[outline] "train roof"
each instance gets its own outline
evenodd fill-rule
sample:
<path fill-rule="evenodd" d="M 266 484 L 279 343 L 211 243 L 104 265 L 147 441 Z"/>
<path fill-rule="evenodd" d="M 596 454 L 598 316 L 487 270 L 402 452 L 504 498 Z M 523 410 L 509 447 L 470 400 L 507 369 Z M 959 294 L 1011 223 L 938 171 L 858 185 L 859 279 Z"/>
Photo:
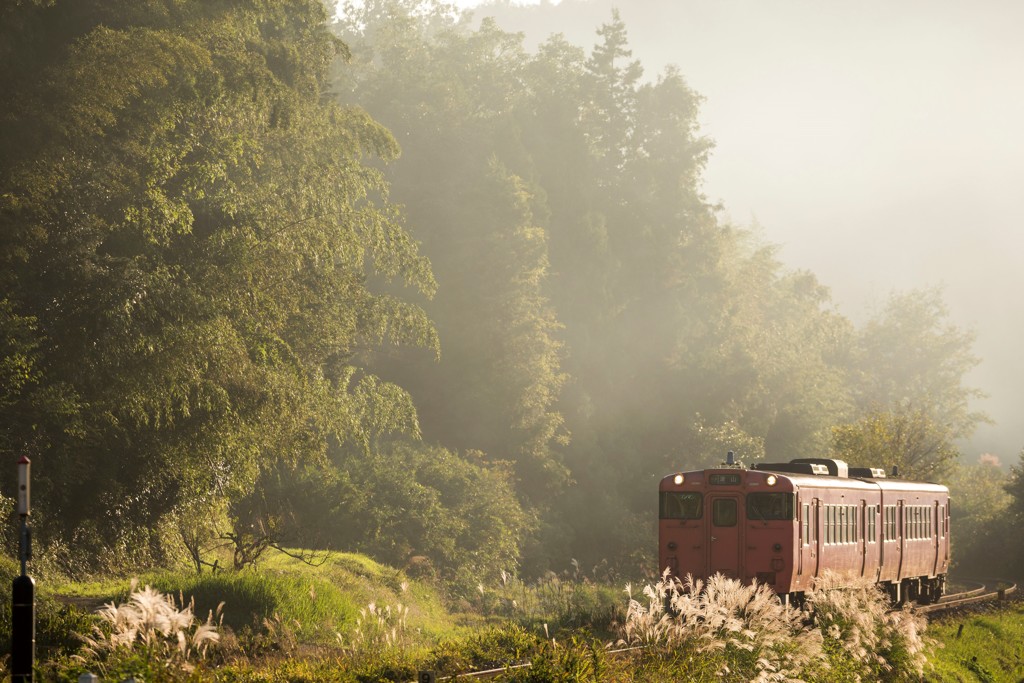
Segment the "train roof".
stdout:
<path fill-rule="evenodd" d="M 682 474 L 705 474 L 719 472 L 769 471 L 796 487 L 819 488 L 836 488 L 854 490 L 875 490 L 901 492 L 948 493 L 948 487 L 935 483 L 886 478 L 883 470 L 875 468 L 849 467 L 841 460 L 818 458 L 795 459 L 788 463 L 758 463 L 749 470 L 740 466 L 724 465 L 720 467 L 697 470 Z M 662 481 L 668 480 L 675 475 L 667 475 Z"/>

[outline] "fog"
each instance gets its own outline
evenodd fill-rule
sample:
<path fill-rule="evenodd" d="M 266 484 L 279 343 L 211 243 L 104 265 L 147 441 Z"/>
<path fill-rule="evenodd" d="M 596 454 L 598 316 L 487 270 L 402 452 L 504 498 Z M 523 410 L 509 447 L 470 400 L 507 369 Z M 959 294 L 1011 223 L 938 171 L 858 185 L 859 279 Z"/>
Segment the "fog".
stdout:
<path fill-rule="evenodd" d="M 941 287 L 956 323 L 977 333 L 976 352 L 983 360 L 968 380 L 990 396 L 975 407 L 990 414 L 996 424 L 982 426 L 962 451 L 971 461 L 984 451 L 996 454 L 1006 466 L 1015 462 L 1024 442 L 1024 428 L 1016 408 L 1024 403 L 1024 366 L 1018 348 L 1024 311 L 1022 263 L 1024 208 L 1018 187 L 1024 178 L 1024 46 L 1018 32 L 1024 21 L 1024 5 L 1009 1 L 969 3 L 946 1 L 831 3 L 797 0 L 769 3 L 734 0 L 633 0 L 617 3 L 636 57 L 653 80 L 666 63 L 678 65 L 692 87 L 705 97 L 701 128 L 717 144 L 704 176 L 707 197 L 723 205 L 723 216 L 737 223 L 760 226 L 764 239 L 781 246 L 780 257 L 790 267 L 812 271 L 830 288 L 843 313 L 856 321 L 864 318 L 894 290 Z M 539 6 L 503 5 L 476 8 L 474 18 L 494 14 L 503 28 L 525 32 L 530 45 L 555 32 L 588 49 L 596 42 L 595 28 L 611 19 L 612 0 L 564 0 Z"/>

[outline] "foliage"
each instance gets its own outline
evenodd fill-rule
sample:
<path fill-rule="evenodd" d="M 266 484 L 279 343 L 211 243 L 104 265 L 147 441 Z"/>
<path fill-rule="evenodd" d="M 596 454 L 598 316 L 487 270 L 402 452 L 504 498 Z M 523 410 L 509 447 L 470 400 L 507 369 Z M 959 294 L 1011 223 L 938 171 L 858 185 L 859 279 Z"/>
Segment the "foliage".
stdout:
<path fill-rule="evenodd" d="M 310 468 L 277 495 L 289 500 L 296 529 L 318 529 L 321 547 L 357 549 L 392 565 L 404 567 L 414 576 L 436 578 L 465 595 L 473 591 L 479 581 L 495 580 L 501 568 L 517 565 L 523 535 L 533 521 L 520 507 L 506 466 L 489 462 L 476 452 L 461 456 L 446 449 L 407 441 L 380 441 L 369 453 L 335 452 L 329 467 Z"/>
<path fill-rule="evenodd" d="M 884 410 L 888 407 L 901 412 L 918 413 L 955 439 L 969 437 L 978 423 L 988 420 L 986 415 L 971 410 L 971 400 L 984 396 L 978 389 L 965 385 L 965 375 L 980 362 L 972 351 L 974 333 L 960 328 L 949 321 L 949 311 L 938 289 L 894 293 L 884 305 L 858 332 L 850 354 L 855 398 L 860 411 Z"/>
<path fill-rule="evenodd" d="M 1016 576 L 1017 558 L 1006 544 L 1006 539 L 1013 531 L 1015 517 L 1011 508 L 1013 497 L 1005 489 L 1010 479 L 994 456 L 982 456 L 977 463 L 958 462 L 947 479 L 951 497 L 950 516 L 953 574 L 961 576 Z"/>
<path fill-rule="evenodd" d="M 945 478 L 954 466 L 959 453 L 953 441 L 954 436 L 949 429 L 935 422 L 922 410 L 896 410 L 889 411 L 873 411 L 855 423 L 834 426 L 832 431 L 833 453 L 853 465 L 884 468 L 888 474 L 897 471 L 900 478 L 922 481 L 935 481 Z"/>
<path fill-rule="evenodd" d="M 1 398 L 4 402 L 1 448 L 29 455 L 34 463 L 36 500 L 52 513 L 37 529 L 42 539 L 105 547 L 111 552 L 88 555 L 144 564 L 165 557 L 172 532 L 161 520 L 183 511 L 199 513 L 250 488 L 266 463 L 323 457 L 329 439 L 365 444 L 376 432 L 364 408 L 408 405 L 405 393 L 366 374 L 357 354 L 381 342 L 437 346 L 436 335 L 419 306 L 369 287 L 369 275 L 398 280 L 428 296 L 434 289 L 433 274 L 387 198 L 387 184 L 369 160 L 397 155 L 394 138 L 363 112 L 324 101 L 327 68 L 341 47 L 327 32 L 325 7 L 318 0 L 246 1 L 227 4 L 159 0 L 151 3 L 97 2 L 18 3 L 5 9 L 0 39 L 8 55 L 0 143 L 0 235 L 4 299 L 0 314 L 4 337 Z"/>
<path fill-rule="evenodd" d="M 501 581 L 492 587 L 481 583 L 478 587 L 479 609 L 485 614 L 494 614 L 527 626 L 535 630 L 542 628 L 557 632 L 586 628 L 598 634 L 612 633 L 615 624 L 620 623 L 625 615 L 617 592 L 608 587 L 602 580 L 608 577 L 597 577 L 597 567 L 591 577 L 580 571 L 579 563 L 572 560 L 574 571 L 558 576 L 551 572 L 530 583 L 502 570 Z"/>

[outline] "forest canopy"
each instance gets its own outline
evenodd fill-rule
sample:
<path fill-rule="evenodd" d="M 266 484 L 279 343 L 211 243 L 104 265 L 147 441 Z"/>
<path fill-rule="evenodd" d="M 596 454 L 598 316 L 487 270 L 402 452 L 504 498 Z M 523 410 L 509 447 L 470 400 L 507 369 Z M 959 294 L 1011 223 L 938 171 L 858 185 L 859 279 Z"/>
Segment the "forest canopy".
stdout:
<path fill-rule="evenodd" d="M 173 0 L 8 3 L 1 12 L 0 195 L 0 448 L 6 456 L 29 455 L 36 467 L 40 536 L 64 570 L 84 570 L 66 549 L 94 543 L 108 563 L 190 558 L 200 570 L 209 545 L 229 541 L 241 566 L 273 544 L 367 550 L 398 565 L 412 561 L 447 579 L 566 566 L 572 558 L 637 571 L 652 555 L 654 485 L 667 471 L 716 464 L 729 449 L 749 461 L 837 453 L 860 465 L 880 452 L 869 428 L 913 417 L 930 429 L 943 463 L 983 416 L 969 410 L 972 335 L 951 325 L 938 291 L 902 293 L 865 326 L 844 317 L 814 274 L 787 270 L 758 231 L 730 223 L 701 191 L 701 175 L 714 144 L 698 130 L 699 98 L 676 67 L 652 76 L 631 56 L 627 27 L 614 12 L 583 48 L 554 35 L 534 51 L 490 20 L 477 26 L 428 0 L 372 0 L 334 15 L 317 0 Z"/>

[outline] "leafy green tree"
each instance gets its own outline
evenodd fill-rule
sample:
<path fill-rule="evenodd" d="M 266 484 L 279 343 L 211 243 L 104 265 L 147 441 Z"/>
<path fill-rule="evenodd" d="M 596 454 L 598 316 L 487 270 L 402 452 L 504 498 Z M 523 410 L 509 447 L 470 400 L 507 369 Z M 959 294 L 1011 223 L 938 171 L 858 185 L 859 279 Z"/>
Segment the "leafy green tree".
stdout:
<path fill-rule="evenodd" d="M 352 408 L 355 391 L 374 391 L 384 405 L 401 402 L 402 391 L 365 375 L 359 355 L 382 341 L 437 346 L 436 334 L 421 309 L 397 296 L 369 289 L 372 272 L 429 295 L 435 287 L 429 265 L 401 223 L 382 173 L 367 161 L 394 158 L 398 147 L 390 134 L 360 109 L 339 107 L 324 100 L 328 68 L 343 46 L 327 32 L 325 7 L 317 0 L 242 0 L 230 3 L 159 0 L 144 3 L 84 1 L 5 4 L 0 40 L 11 59 L 4 70 L 5 99 L 0 108 L 0 277 L 8 306 L 4 326 L 20 333 L 4 361 L 16 365 L 31 352 L 31 383 L 7 376 L 2 395 L 15 406 L 5 419 L 5 448 L 26 451 L 36 465 L 38 502 L 60 517 L 52 532 L 70 540 L 95 540 L 145 552 L 156 521 L 210 492 L 231 498 L 248 489 L 268 462 L 323 456 L 329 439 L 367 441 Z M 61 396 L 48 412 L 29 410 L 34 395 Z"/>
<path fill-rule="evenodd" d="M 1011 512 L 1018 519 L 1024 519 L 1024 449 L 1019 456 L 1019 462 L 1011 468 L 1007 479 L 1005 483 L 1005 491 L 1011 496 L 1010 507 Z"/>
<path fill-rule="evenodd" d="M 1016 576 L 1015 562 L 1019 559 L 1005 552 L 1007 534 L 1011 534 L 1015 523 L 1012 511 L 1013 496 L 1006 490 L 1012 479 L 1002 468 L 996 457 L 983 455 L 976 463 L 956 462 L 944 482 L 949 486 L 951 499 L 950 514 L 953 572 L 962 576 Z"/>
<path fill-rule="evenodd" d="M 874 411 L 855 423 L 839 425 L 833 429 L 833 453 L 853 465 L 868 467 L 881 467 L 890 473 L 895 467 L 900 478 L 924 481 L 937 481 L 947 476 L 960 455 L 954 443 L 955 436 L 949 428 L 934 421 L 926 411 L 897 409 L 892 411 Z"/>
<path fill-rule="evenodd" d="M 987 420 L 985 414 L 972 410 L 971 401 L 984 396 L 979 390 L 965 384 L 965 375 L 980 362 L 972 350 L 975 335 L 954 325 L 949 319 L 949 312 L 938 289 L 894 293 L 882 309 L 860 329 L 849 356 L 855 399 L 861 413 L 891 405 L 924 412 L 929 418 L 950 431 L 954 438 L 969 437 L 978 424 Z"/>

